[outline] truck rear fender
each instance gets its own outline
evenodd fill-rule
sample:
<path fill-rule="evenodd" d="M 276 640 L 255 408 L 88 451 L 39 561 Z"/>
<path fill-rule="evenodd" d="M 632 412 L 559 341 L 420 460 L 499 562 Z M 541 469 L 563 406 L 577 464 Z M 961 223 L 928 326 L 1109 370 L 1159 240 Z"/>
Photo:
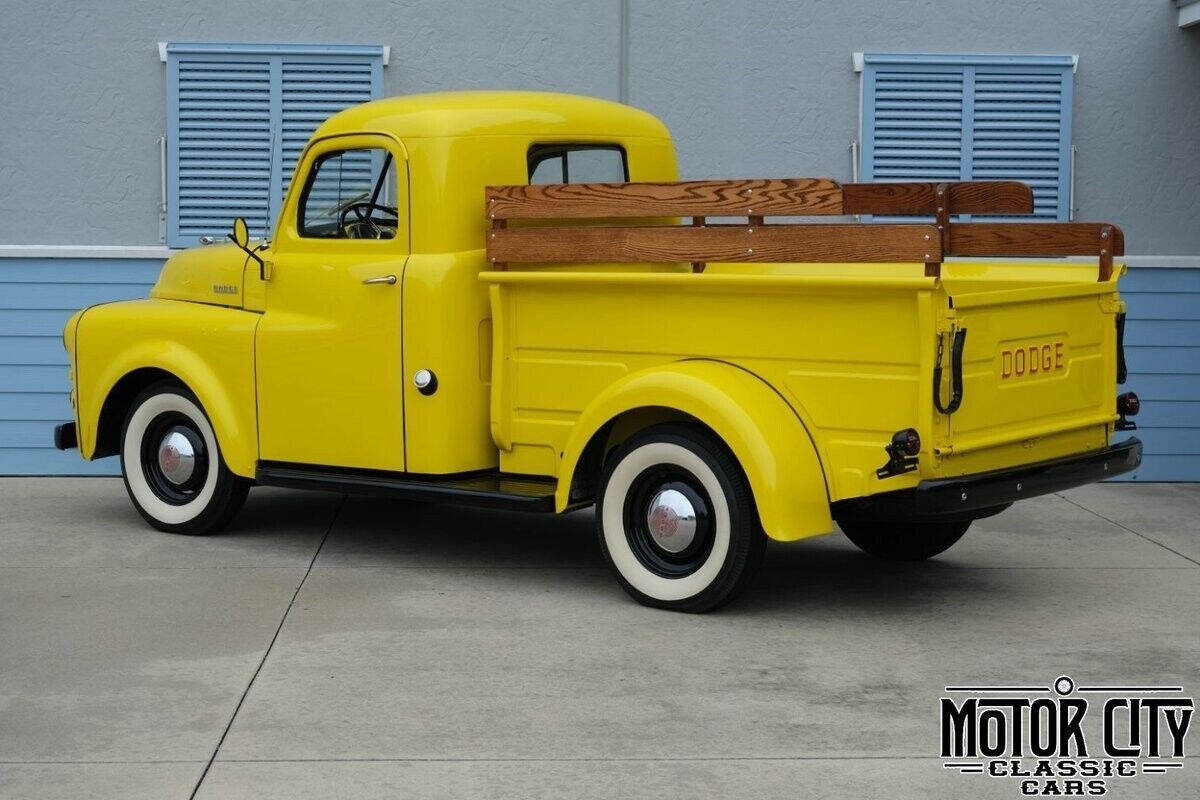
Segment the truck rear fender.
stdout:
<path fill-rule="evenodd" d="M 706 360 L 686 360 L 633 373 L 607 388 L 583 411 L 564 449 L 556 500 L 559 512 L 569 507 L 571 487 L 580 471 L 589 469 L 588 459 L 602 459 L 609 449 L 634 431 L 628 422 L 632 416 L 649 424 L 673 413 L 693 418 L 714 432 L 735 456 L 750 483 L 763 527 L 770 538 L 788 541 L 833 531 L 825 473 L 812 441 L 798 414 L 763 380 L 749 371 L 726 363 Z"/>

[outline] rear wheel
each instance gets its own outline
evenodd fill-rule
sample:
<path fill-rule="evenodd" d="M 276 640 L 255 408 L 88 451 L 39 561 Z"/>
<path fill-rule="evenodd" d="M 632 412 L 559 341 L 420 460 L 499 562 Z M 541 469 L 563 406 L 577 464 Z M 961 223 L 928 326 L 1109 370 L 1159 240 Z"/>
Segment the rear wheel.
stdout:
<path fill-rule="evenodd" d="M 212 426 L 194 395 L 176 382 L 159 382 L 144 390 L 133 403 L 126 418 L 121 441 L 121 466 L 127 492 L 140 514 L 155 528 L 169 532 L 198 535 L 212 532 L 228 523 L 244 503 L 251 482 L 230 472 L 223 461 Z"/>
<path fill-rule="evenodd" d="M 931 558 L 950 548 L 964 535 L 972 522 L 968 521 L 905 523 L 866 522 L 840 522 L 839 526 L 850 540 L 863 551 L 872 556 L 889 560 L 916 561 Z"/>
<path fill-rule="evenodd" d="M 746 587 L 760 562 L 766 542 L 748 484 L 738 464 L 723 446 L 701 431 L 682 425 L 663 425 L 648 430 L 623 445 L 607 464 L 597 504 L 597 522 L 600 547 L 622 586 L 637 601 L 649 606 L 696 613 L 712 610 L 730 601 Z"/>

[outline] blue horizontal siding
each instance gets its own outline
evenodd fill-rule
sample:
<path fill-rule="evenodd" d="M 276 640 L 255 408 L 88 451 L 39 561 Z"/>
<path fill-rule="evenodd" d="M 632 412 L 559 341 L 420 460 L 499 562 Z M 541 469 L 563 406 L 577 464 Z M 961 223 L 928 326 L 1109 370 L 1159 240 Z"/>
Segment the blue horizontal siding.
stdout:
<path fill-rule="evenodd" d="M 143 286 L 154 282 L 163 262 L 155 259 L 21 258 L 8 258 L 0 262 L 0 284 L 41 283 L 76 283 L 131 284 Z"/>
<path fill-rule="evenodd" d="M 66 321 L 74 311 L 70 309 L 48 310 L 22 310 L 6 309 L 0 312 L 0 336 L 14 336 L 19 337 L 40 336 L 61 337 Z M 4 266 L 0 261 L 0 275 Z M 5 286 L 0 280 L 0 288 Z"/>
<path fill-rule="evenodd" d="M 1127 305 L 1126 352 L 1129 376 L 1123 389 L 1135 391 L 1142 400 L 1142 410 L 1136 418 L 1138 429 L 1135 433 L 1145 444 L 1143 464 L 1139 469 L 1121 479 L 1147 481 L 1200 481 L 1200 269 L 1167 269 L 1139 267 L 1131 269 L 1121 280 L 1121 293 Z"/>
<path fill-rule="evenodd" d="M 3 292 L 0 296 L 0 310 L 64 310 L 71 311 L 94 304 L 117 301 L 145 295 L 147 283 L 108 283 L 104 282 L 84 283 L 47 282 L 43 283 L 8 283 L 3 285 Z"/>
<path fill-rule="evenodd" d="M 1173 292 L 1159 291 L 1141 291 L 1131 292 L 1126 286 L 1122 286 L 1122 294 L 1127 292 L 1136 297 L 1138 320 L 1172 320 L 1196 322 L 1197 311 L 1195 304 L 1197 297 L 1197 292 L 1177 291 Z M 1145 281 L 1136 279 L 1142 276 L 1136 276 L 1129 284 L 1137 285 Z"/>
<path fill-rule="evenodd" d="M 62 363 L 65 353 L 61 336 L 0 336 L 0 365 L 50 365 Z"/>
<path fill-rule="evenodd" d="M 1195 320 L 1168 320 L 1140 317 L 1126 327 L 1126 347 L 1151 346 L 1165 346 L 1172 347 L 1181 345 L 1197 344 Z M 1132 294 L 1123 290 L 1127 300 Z M 1200 270 L 1196 270 L 1197 280 L 1200 280 Z M 1135 305 L 1139 306 L 1143 304 L 1143 300 L 1138 300 Z M 1138 313 L 1136 308 L 1130 313 Z"/>
<path fill-rule="evenodd" d="M 1194 375 L 1200 373 L 1200 346 L 1181 346 L 1177 347 L 1163 346 L 1127 346 L 1126 351 L 1127 359 L 1138 363 L 1140 371 L 1151 374 L 1184 375 Z"/>
<path fill-rule="evenodd" d="M 59 451 L 52 448 L 39 447 L 35 448 L 0 447 L 0 475 L 27 475 L 82 476 L 95 475 L 108 476 L 120 474 L 119 458 L 106 458 L 88 462 L 80 458 L 77 451 Z"/>
<path fill-rule="evenodd" d="M 1143 443 L 1147 452 L 1153 455 L 1187 456 L 1200 455 L 1200 427 L 1181 427 L 1173 426 L 1155 427 L 1141 422 L 1139 417 L 1138 429 L 1135 434 Z"/>
<path fill-rule="evenodd" d="M 0 420 L 38 420 L 59 422 L 72 419 L 73 414 L 67 394 L 61 392 L 40 393 L 36 392 L 0 392 Z"/>
<path fill-rule="evenodd" d="M 0 386 L 5 394 L 16 394 L 29 392 L 40 393 L 63 391 L 67 381 L 67 364 L 55 365 L 0 365 Z"/>
<path fill-rule="evenodd" d="M 1188 429 L 1200 424 L 1200 399 L 1192 400 L 1163 400 L 1159 399 L 1154 401 L 1143 400 L 1143 404 L 1151 402 L 1152 406 L 1146 405 L 1147 410 L 1138 416 L 1136 420 L 1142 430 L 1153 428 L 1176 429 Z"/>
<path fill-rule="evenodd" d="M 45 435 L 47 425 L 45 421 L 33 420 L 0 420 L 0 441 L 4 441 L 6 448 L 19 449 L 31 449 L 46 448 L 47 442 Z"/>
<path fill-rule="evenodd" d="M 118 470 L 115 458 L 87 464 L 74 452 L 59 453 L 51 445 L 53 425 L 73 417 L 67 398 L 67 363 L 60 336 L 67 318 L 78 308 L 98 302 L 145 296 L 161 266 L 161 261 L 132 259 L 5 259 L 0 259 L 0 474 L 113 474 Z M 1135 481 L 1200 480 L 1200 269 L 1134 268 L 1122 279 L 1122 293 L 1128 306 L 1127 351 L 1130 373 L 1126 388 L 1138 392 L 1144 403 L 1137 434 L 1147 445 L 1143 466 L 1129 477 Z"/>
<path fill-rule="evenodd" d="M 1147 454 L 1141 467 L 1129 476 L 1124 476 L 1117 481 L 1166 482 L 1195 481 L 1200 472 L 1200 455 Z"/>
<path fill-rule="evenodd" d="M 1120 281 L 1120 287 L 1123 294 L 1136 293 L 1153 293 L 1176 292 L 1193 293 L 1200 292 L 1200 270 L 1195 269 L 1130 267 Z"/>
<path fill-rule="evenodd" d="M 1197 375 L 1187 375 L 1165 374 L 1144 372 L 1133 361 L 1129 361 L 1129 378 L 1122 390 L 1134 390 L 1142 400 L 1155 402 L 1197 398 Z M 1138 417 L 1140 422 L 1144 417 Z"/>
<path fill-rule="evenodd" d="M 53 425 L 74 418 L 69 402 L 68 365 L 61 334 L 66 321 L 77 309 L 98 303 L 145 297 L 163 264 L 157 259 L 68 258 L 1 258 L 0 263 L 0 474 L 57 475 L 117 474 L 119 467 L 116 458 L 87 463 L 75 451 L 59 452 L 52 447 Z"/>

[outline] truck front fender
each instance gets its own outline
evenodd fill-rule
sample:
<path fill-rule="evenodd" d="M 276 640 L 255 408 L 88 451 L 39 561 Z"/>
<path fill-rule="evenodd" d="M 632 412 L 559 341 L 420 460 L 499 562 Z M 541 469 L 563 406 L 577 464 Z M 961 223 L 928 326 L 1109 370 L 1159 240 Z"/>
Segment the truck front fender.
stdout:
<path fill-rule="evenodd" d="M 104 405 L 119 383 L 137 374 L 151 375 L 166 373 L 182 382 L 196 395 L 212 423 L 224 459 L 231 472 L 248 478 L 254 475 L 258 449 L 254 385 L 254 329 L 258 315 L 236 309 L 167 300 L 143 300 L 102 305 L 89 309 L 78 323 L 75 358 L 80 453 L 86 458 L 95 458 Z M 124 420 L 125 409 L 119 409 L 119 419 Z"/>
<path fill-rule="evenodd" d="M 563 452 L 555 505 L 560 512 L 568 506 L 573 475 L 590 440 L 623 414 L 640 409 L 666 408 L 695 418 L 713 431 L 732 452 L 747 476 L 763 527 L 770 538 L 787 541 L 830 532 L 833 527 L 825 475 L 812 440 L 798 415 L 771 386 L 749 371 L 723 362 L 704 360 L 686 360 L 633 373 L 605 389 L 580 415 Z"/>

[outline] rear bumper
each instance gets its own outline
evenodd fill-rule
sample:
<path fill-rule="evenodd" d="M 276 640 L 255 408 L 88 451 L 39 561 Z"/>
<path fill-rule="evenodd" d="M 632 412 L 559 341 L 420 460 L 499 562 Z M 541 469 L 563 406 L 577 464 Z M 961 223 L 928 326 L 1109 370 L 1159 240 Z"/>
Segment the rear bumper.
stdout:
<path fill-rule="evenodd" d="M 54 446 L 59 450 L 65 450 L 74 449 L 78 447 L 76 424 L 72 422 L 60 424 L 55 426 L 53 440 Z"/>
<path fill-rule="evenodd" d="M 1099 450 L 1079 455 L 1012 468 L 948 479 L 922 481 L 915 488 L 838 502 L 833 509 L 835 519 L 925 520 L 972 519 L 994 514 L 1016 501 L 1100 481 L 1134 470 L 1142 461 L 1142 443 L 1135 437 Z"/>

